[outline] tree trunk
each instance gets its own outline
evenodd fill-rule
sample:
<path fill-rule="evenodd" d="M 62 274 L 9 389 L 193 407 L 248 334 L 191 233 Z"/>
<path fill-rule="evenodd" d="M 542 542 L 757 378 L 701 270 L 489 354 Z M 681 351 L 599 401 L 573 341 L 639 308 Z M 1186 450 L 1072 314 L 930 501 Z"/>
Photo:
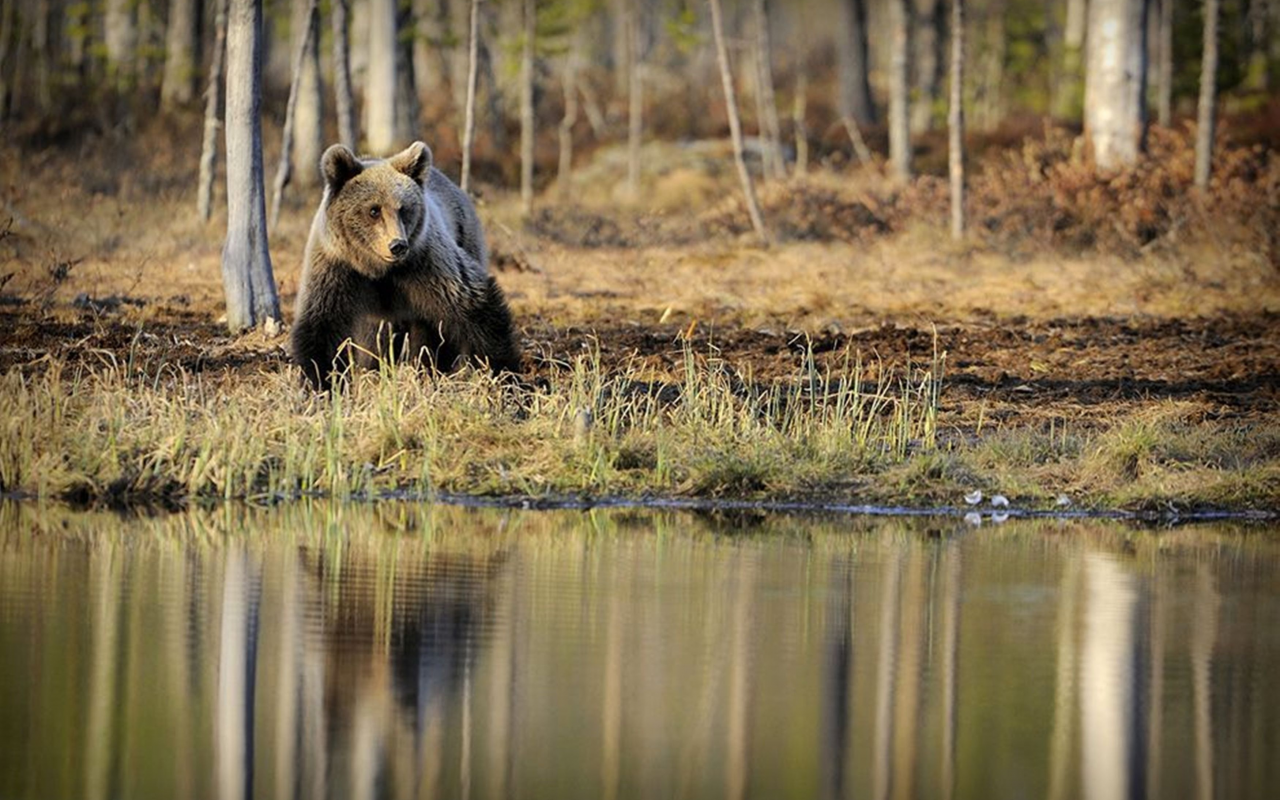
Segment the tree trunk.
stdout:
<path fill-rule="evenodd" d="M 775 180 L 782 180 L 786 177 L 781 148 L 780 122 L 777 111 L 772 64 L 772 51 L 768 17 L 769 13 L 766 0 L 753 0 L 753 12 L 756 36 L 754 44 L 760 132 L 762 137 L 765 173 Z"/>
<path fill-rule="evenodd" d="M 397 82 L 395 100 L 396 115 L 395 120 L 396 149 L 421 137 L 419 130 L 421 111 L 413 64 L 413 38 L 404 34 L 414 31 L 414 18 L 411 4 L 397 0 L 395 64 Z"/>
<path fill-rule="evenodd" d="M 64 33 L 67 44 L 67 63 L 76 77 L 84 80 L 89 74 L 89 39 L 91 24 L 91 6 L 87 3 L 77 3 L 65 9 L 65 28 Z M 12 0 L 5 0 L 11 4 Z"/>
<path fill-rule="evenodd" d="M 291 152 L 292 170 L 290 181 L 307 190 L 318 186 L 320 181 L 319 163 L 324 147 L 323 91 L 320 56 L 320 15 L 317 0 L 294 0 L 294 19 L 291 28 L 294 33 L 295 56 L 293 85 L 290 94 L 294 101 L 292 147 L 284 152 Z"/>
<path fill-rule="evenodd" d="M 42 113 L 46 111 L 52 106 L 52 86 L 55 67 L 53 55 L 55 47 L 50 35 L 50 21 L 51 13 L 50 0 L 36 0 L 31 22 L 32 59 L 35 73 L 35 104 Z"/>
<path fill-rule="evenodd" d="M 226 240 L 222 255 L 222 275 L 227 304 L 227 326 L 233 333 L 252 328 L 267 321 L 280 319 L 279 305 L 268 248 L 266 223 L 260 121 L 262 0 L 230 0 L 227 28 L 227 73 L 226 134 L 228 218 Z"/>
<path fill-rule="evenodd" d="M 736 167 L 741 181 L 748 212 L 754 230 L 764 246 L 769 246 L 771 242 L 770 237 L 761 215 L 752 180 L 746 165 L 743 149 L 743 141 L 735 94 L 732 71 L 728 56 L 725 40 L 720 0 L 709 0 L 717 56 L 726 102 L 726 107 Z"/>
<path fill-rule="evenodd" d="M 951 236 L 957 241 L 963 238 L 965 227 L 965 171 L 963 94 L 964 80 L 964 32 L 965 15 L 964 0 L 952 0 L 951 27 L 951 46 L 949 118 L 949 168 L 951 215 Z"/>
<path fill-rule="evenodd" d="M 915 22 L 913 39 L 915 83 L 918 95 L 911 109 L 911 131 L 917 133 L 932 130 L 934 125 L 934 111 L 939 99 L 944 69 L 945 21 L 945 6 L 942 0 L 915 0 Z"/>
<path fill-rule="evenodd" d="M 801 176 L 807 173 L 809 154 L 808 132 L 806 123 L 807 107 L 808 75 L 803 64 L 800 60 L 797 64 L 797 75 L 792 116 L 795 140 L 796 158 L 794 169 L 794 175 Z"/>
<path fill-rule="evenodd" d="M 1195 186 L 1202 190 L 1207 189 L 1211 173 L 1212 157 L 1214 145 L 1216 116 L 1215 110 L 1218 55 L 1218 28 L 1219 0 L 1204 0 L 1203 44 L 1196 143 Z"/>
<path fill-rule="evenodd" d="M 16 11 L 15 7 L 17 0 L 0 0 L 0 125 L 7 121 L 12 103 L 12 95 L 16 87 L 12 81 L 11 63 L 13 63 L 12 52 L 13 29 L 15 24 Z"/>
<path fill-rule="evenodd" d="M 169 6 L 169 18 L 167 28 L 164 67 L 161 89 L 161 107 L 168 110 L 189 105 L 194 101 L 200 60 L 198 31 L 201 8 L 200 0 L 171 0 Z"/>
<path fill-rule="evenodd" d="M 1145 101 L 1147 62 L 1145 0 L 1092 0 L 1089 13 L 1085 99 L 1085 134 L 1092 147 L 1097 170 L 1106 172 L 1135 162 L 1144 147 L 1146 114 Z"/>
<path fill-rule="evenodd" d="M 869 84 L 870 63 L 868 45 L 867 0 L 841 0 L 840 28 L 841 36 L 837 44 L 839 85 L 838 112 L 842 118 L 850 118 L 859 125 L 875 124 L 877 116 Z"/>
<path fill-rule="evenodd" d="M 469 18 L 467 78 L 462 149 L 462 161 L 460 187 L 464 192 L 469 190 L 473 142 L 475 131 L 475 105 L 478 69 L 479 11 L 480 0 L 471 0 Z"/>
<path fill-rule="evenodd" d="M 295 146 L 294 132 L 299 104 L 299 96 L 302 91 L 309 60 L 314 59 L 314 66 L 318 72 L 318 50 L 316 46 L 319 22 L 318 0 L 295 0 L 293 29 L 298 40 L 296 45 L 292 79 L 283 128 L 281 154 L 274 182 L 269 221 L 270 228 L 274 230 L 278 222 L 280 205 L 285 188 L 290 182 L 296 167 L 300 174 L 304 172 L 318 176 L 319 154 L 315 153 L 307 168 L 296 157 L 299 148 Z M 318 118 L 310 121 L 313 126 L 312 131 L 304 131 L 304 135 L 308 133 L 318 140 Z M 317 141 L 309 146 L 305 144 L 299 149 L 314 151 L 320 149 Z M 310 88 L 318 94 L 319 89 L 314 80 L 318 76 L 312 74 L 313 83 Z M 316 179 L 312 176 L 310 183 L 315 185 Z M 312 113 L 318 110 L 313 104 Z"/>
<path fill-rule="evenodd" d="M 106 0 L 104 15 L 104 40 L 109 80 L 115 88 L 123 90 L 131 87 L 135 77 L 138 38 L 135 14 L 136 6 L 134 0 Z"/>
<path fill-rule="evenodd" d="M 640 188 L 640 152 L 643 127 L 643 33 L 640 17 L 641 5 L 639 0 L 629 0 L 627 28 L 629 32 L 628 83 L 628 167 L 626 187 L 628 198 L 634 201 L 638 197 Z"/>
<path fill-rule="evenodd" d="M 354 150 L 358 144 L 351 81 L 348 19 L 349 0 L 333 0 L 332 19 L 335 102 L 338 126 L 339 140 L 348 148 Z"/>
<path fill-rule="evenodd" d="M 1078 119 L 1082 112 L 1083 95 L 1082 88 L 1082 54 L 1087 28 L 1087 0 L 1067 0 L 1067 9 L 1064 33 L 1062 70 L 1054 97 L 1053 115 L 1061 119 Z"/>
<path fill-rule="evenodd" d="M 891 66 L 889 78 L 889 143 L 890 159 L 893 175 L 903 180 L 911 178 L 911 149 L 909 119 L 909 54 L 910 43 L 909 30 L 910 14 L 907 4 L 908 0 L 890 0 L 892 34 Z"/>
<path fill-rule="evenodd" d="M 521 57 L 520 110 L 521 142 L 520 146 L 521 174 L 520 188 L 523 214 L 528 215 L 532 213 L 535 133 L 534 122 L 534 54 L 536 34 L 536 0 L 523 0 L 523 31 Z"/>
<path fill-rule="evenodd" d="M 396 0 L 368 0 L 368 66 L 365 74 L 364 91 L 366 146 L 373 155 L 386 156 L 398 149 L 397 125 L 397 15 Z"/>
<path fill-rule="evenodd" d="M 573 149 L 573 128 L 577 121 L 579 112 L 577 78 L 581 38 L 578 34 L 574 34 L 565 58 L 562 83 L 564 103 L 564 112 L 558 128 L 559 150 L 557 178 L 558 195 L 562 201 L 569 200 Z"/>
<path fill-rule="evenodd" d="M 990 0 L 985 7 L 984 37 L 979 46 L 980 57 L 978 67 L 976 101 L 974 112 L 974 123 L 977 128 L 988 131 L 994 130 L 1004 118 L 1004 77 L 1009 39 L 1006 18 L 1009 7 L 1009 0 Z"/>
<path fill-rule="evenodd" d="M 228 0 L 215 0 L 215 20 L 214 45 L 206 90 L 202 150 L 199 171 L 198 208 L 201 219 L 207 222 L 211 218 L 213 185 L 216 170 L 218 133 L 222 114 L 222 81 L 226 46 L 227 14 Z"/>
<path fill-rule="evenodd" d="M 1159 0 L 1158 38 L 1156 46 L 1157 58 L 1157 94 L 1156 103 L 1158 124 L 1167 128 L 1172 122 L 1173 44 L 1173 10 L 1174 0 Z"/>

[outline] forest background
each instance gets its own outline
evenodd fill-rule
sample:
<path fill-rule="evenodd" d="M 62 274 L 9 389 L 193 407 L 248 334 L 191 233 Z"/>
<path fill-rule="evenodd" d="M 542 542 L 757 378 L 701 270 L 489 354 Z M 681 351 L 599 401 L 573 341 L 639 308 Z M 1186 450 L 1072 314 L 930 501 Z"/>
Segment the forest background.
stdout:
<path fill-rule="evenodd" d="M 67 387 L 31 383 L 85 364 L 116 371 L 75 387 L 88 406 L 170 367 L 233 396 L 264 367 L 280 392 L 292 385 L 278 333 L 298 284 L 302 244 L 318 197 L 318 154 L 336 140 L 377 155 L 427 140 L 439 166 L 473 192 L 489 231 L 494 266 L 522 325 L 530 374 L 548 393 L 544 435 L 559 442 L 532 456 L 503 450 L 529 438 L 527 417 L 512 417 L 511 441 L 467 426 L 494 422 L 491 414 L 405 437 L 372 423 L 341 454 L 213 453 L 163 426 L 86 464 L 68 456 L 70 433 L 11 444 L 0 458 L 0 489 L 84 497 L 221 495 L 402 489 L 510 494 L 627 493 L 947 502 L 975 486 L 1043 503 L 1276 509 L 1280 502 L 1276 321 L 1280 260 L 1280 0 L 1078 0 L 945 3 L 934 0 L 510 0 L 348 0 L 261 2 L 234 0 L 1 0 L 0 13 L 3 353 L 11 439 L 56 408 Z M 241 321 L 224 276 L 234 233 L 252 224 L 277 301 Z M 724 441 L 709 448 L 702 429 L 648 435 L 644 425 L 669 426 L 672 395 L 689 407 L 695 372 L 724 402 L 688 412 L 762 417 L 761 427 L 698 417 Z M 245 188 L 224 166 L 235 94 L 245 91 L 261 162 Z M 850 384 L 868 408 L 799 421 L 796 392 L 835 398 Z M 253 13 L 257 78 L 236 70 L 236 18 Z M 238 221 L 223 201 L 258 192 L 272 213 Z M 883 425 L 881 441 L 860 433 L 848 459 L 830 455 L 869 419 Z M 321 426 L 325 413 L 301 398 L 288 412 Z M 244 424 L 292 430 L 295 419 Z M 1106 95 L 1103 74 L 1121 76 Z"/>

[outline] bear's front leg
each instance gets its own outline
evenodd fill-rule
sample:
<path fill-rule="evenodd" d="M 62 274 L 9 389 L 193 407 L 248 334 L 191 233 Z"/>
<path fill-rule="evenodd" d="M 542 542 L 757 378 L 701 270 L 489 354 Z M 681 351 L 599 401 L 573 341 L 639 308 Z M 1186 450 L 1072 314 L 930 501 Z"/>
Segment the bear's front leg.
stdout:
<path fill-rule="evenodd" d="M 355 322 L 372 309 L 374 298 L 368 284 L 353 273 L 337 267 L 321 274 L 303 291 L 291 334 L 291 348 L 293 359 L 303 370 L 304 374 L 318 392 L 326 389 L 335 368 L 342 372 L 347 366 L 345 357 L 340 354 L 341 344 L 355 334 Z"/>

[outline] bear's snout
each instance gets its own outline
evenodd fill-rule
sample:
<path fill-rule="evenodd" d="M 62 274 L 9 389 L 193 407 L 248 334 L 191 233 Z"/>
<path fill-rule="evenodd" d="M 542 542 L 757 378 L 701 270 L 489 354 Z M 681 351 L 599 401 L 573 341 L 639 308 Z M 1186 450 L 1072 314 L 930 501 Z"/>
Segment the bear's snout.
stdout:
<path fill-rule="evenodd" d="M 408 242 L 402 238 L 395 238 L 389 245 L 389 251 L 393 257 L 398 258 L 406 254 L 409 248 Z"/>

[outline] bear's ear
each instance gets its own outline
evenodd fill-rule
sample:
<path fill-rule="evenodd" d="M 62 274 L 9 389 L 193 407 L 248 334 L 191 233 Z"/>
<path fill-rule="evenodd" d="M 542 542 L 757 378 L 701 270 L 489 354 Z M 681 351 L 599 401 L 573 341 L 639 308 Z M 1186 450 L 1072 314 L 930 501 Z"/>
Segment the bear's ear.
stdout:
<path fill-rule="evenodd" d="M 431 149 L 424 143 L 418 140 L 401 152 L 391 157 L 389 162 L 393 168 L 409 177 L 419 184 L 425 184 L 433 159 Z"/>
<path fill-rule="evenodd" d="M 320 163 L 322 176 L 332 193 L 336 193 L 349 180 L 362 172 L 363 166 L 353 153 L 345 146 L 341 144 L 335 144 L 328 148 L 323 155 Z"/>

